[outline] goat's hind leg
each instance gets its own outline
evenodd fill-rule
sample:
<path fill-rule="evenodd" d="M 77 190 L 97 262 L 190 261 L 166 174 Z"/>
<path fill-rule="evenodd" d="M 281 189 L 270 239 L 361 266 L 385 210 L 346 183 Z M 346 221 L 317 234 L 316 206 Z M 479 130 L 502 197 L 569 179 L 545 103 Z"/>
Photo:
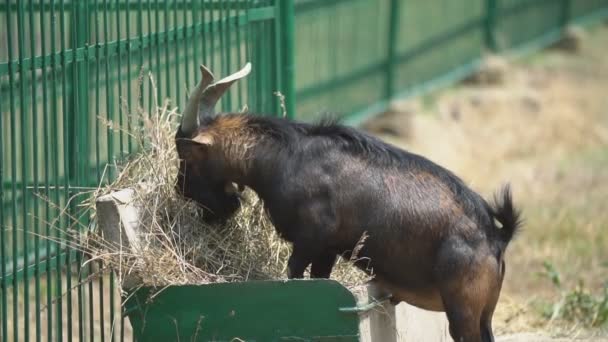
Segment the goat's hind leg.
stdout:
<path fill-rule="evenodd" d="M 483 342 L 481 337 L 480 326 L 480 309 L 467 303 L 468 302 L 461 297 L 451 297 L 443 300 L 449 324 L 449 332 L 455 342 Z"/>
<path fill-rule="evenodd" d="M 449 323 L 450 334 L 455 341 L 470 342 L 494 342 L 491 324 L 492 316 L 498 296 L 498 292 L 494 286 L 494 282 L 488 278 L 494 275 L 484 271 L 484 266 L 478 264 L 473 266 L 475 269 L 472 274 L 463 274 L 462 277 L 450 280 L 441 286 L 441 296 Z"/>
<path fill-rule="evenodd" d="M 489 288 L 488 299 L 481 316 L 481 327 L 482 341 L 487 342 L 494 342 L 494 338 L 492 330 L 492 319 L 495 308 L 498 301 L 504 278 L 505 270 L 505 263 L 503 258 L 499 263 L 494 264 L 493 258 L 488 258 L 486 267 L 490 267 L 490 271 L 496 270 L 498 272 L 494 282 L 489 284 Z"/>
<path fill-rule="evenodd" d="M 452 246 L 440 252 L 439 264 L 437 275 L 442 300 L 449 323 L 450 334 L 456 342 L 489 342 L 494 340 L 491 329 L 491 318 L 499 290 L 495 286 L 499 280 L 498 265 L 494 256 L 475 251 L 465 245 Z"/>

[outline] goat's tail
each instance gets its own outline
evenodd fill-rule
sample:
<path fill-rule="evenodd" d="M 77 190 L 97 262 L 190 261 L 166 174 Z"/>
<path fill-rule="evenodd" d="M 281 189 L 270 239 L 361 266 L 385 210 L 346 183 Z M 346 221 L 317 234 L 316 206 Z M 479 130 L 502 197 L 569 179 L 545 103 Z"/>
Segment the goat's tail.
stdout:
<path fill-rule="evenodd" d="M 505 185 L 502 190 L 496 193 L 494 197 L 494 204 L 491 210 L 492 212 L 492 216 L 503 226 L 498 229 L 498 236 L 500 240 L 504 245 L 505 248 L 514 236 L 520 231 L 522 224 L 521 213 L 513 204 L 511 192 L 509 185 Z"/>

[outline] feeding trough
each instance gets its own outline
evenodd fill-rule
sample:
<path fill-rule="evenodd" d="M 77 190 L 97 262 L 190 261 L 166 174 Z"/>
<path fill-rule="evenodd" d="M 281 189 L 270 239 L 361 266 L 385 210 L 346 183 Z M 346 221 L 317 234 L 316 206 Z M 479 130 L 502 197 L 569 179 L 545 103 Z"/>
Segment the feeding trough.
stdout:
<path fill-rule="evenodd" d="M 126 299 L 122 310 L 130 320 L 136 339 L 140 341 L 372 341 L 392 342 L 397 341 L 449 341 L 446 319 L 443 313 L 434 313 L 418 309 L 403 303 L 397 306 L 377 301 L 373 286 L 364 287 L 353 292 L 334 280 L 308 280 L 227 282 L 198 285 L 173 285 L 162 287 L 142 286 L 141 278 L 125 270 L 115 270 L 119 275 Z M 125 251 L 136 251 L 144 247 L 139 218 L 141 211 L 133 197 L 135 192 L 129 188 L 99 197 L 96 202 L 97 220 L 105 240 Z"/>
<path fill-rule="evenodd" d="M 316 280 L 301 280 L 299 281 L 260 281 L 198 285 L 170 286 L 151 299 L 152 289 L 144 288 L 137 290 L 126 303 L 125 311 L 131 322 L 135 335 L 142 341 L 171 341 L 180 339 L 190 341 L 232 341 L 238 339 L 245 341 L 273 341 L 294 339 L 314 341 L 359 341 L 357 314 L 342 312 L 339 308 L 352 308 L 356 306 L 355 297 L 336 281 Z"/>

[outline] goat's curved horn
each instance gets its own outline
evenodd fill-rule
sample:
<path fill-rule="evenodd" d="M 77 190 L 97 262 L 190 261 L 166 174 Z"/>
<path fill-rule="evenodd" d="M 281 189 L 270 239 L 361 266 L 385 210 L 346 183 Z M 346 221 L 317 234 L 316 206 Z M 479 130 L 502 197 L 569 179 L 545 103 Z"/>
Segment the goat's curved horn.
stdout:
<path fill-rule="evenodd" d="M 208 86 L 213 83 L 215 78 L 211 71 L 201 64 L 200 67 L 200 71 L 202 76 L 201 80 L 191 93 L 182 116 L 180 129 L 183 134 L 190 134 L 194 132 L 198 126 L 197 115 L 199 104 Z"/>
<path fill-rule="evenodd" d="M 217 102 L 230 86 L 235 82 L 247 76 L 251 70 L 251 63 L 248 62 L 241 70 L 214 83 L 208 86 L 205 90 L 198 108 L 198 117 L 200 122 L 205 117 L 214 114 L 214 109 Z"/>

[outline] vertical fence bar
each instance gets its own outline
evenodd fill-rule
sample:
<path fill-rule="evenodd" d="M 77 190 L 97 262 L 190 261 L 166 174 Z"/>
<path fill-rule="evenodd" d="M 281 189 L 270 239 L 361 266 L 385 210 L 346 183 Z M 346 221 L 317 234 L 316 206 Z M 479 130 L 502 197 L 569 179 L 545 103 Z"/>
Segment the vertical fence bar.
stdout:
<path fill-rule="evenodd" d="M 95 161 L 95 171 L 99 171 L 99 163 L 97 155 L 97 139 L 92 147 L 91 145 L 91 138 L 97 134 L 97 112 L 93 110 L 93 116 L 87 115 L 85 120 L 83 120 L 86 127 L 87 155 L 83 171 L 87 187 L 90 183 L 98 184 L 97 172 L 91 172 L 90 161 L 91 154 Z M 84 92 L 86 107 L 86 113 L 90 115 L 89 96 L 89 87 L 92 83 L 93 75 L 89 80 L 90 66 L 94 65 L 91 60 L 96 59 L 96 49 L 91 50 L 92 33 L 91 24 L 96 24 L 96 17 L 94 17 L 94 11 L 90 6 L 90 0 L 86 0 L 84 14 L 86 17 L 85 25 L 86 25 L 85 37 L 86 41 L 85 47 L 87 52 L 84 65 L 86 81 L 86 87 L 84 87 Z M 88 287 L 88 298 L 86 298 L 87 291 L 84 291 L 85 297 L 83 301 L 88 307 L 89 323 L 88 327 L 89 331 L 90 341 L 94 341 L 94 328 L 95 324 L 94 317 L 94 291 L 92 275 L 93 271 L 93 262 L 87 264 L 86 272 Z M 82 256 L 82 260 L 88 258 L 83 251 L 79 251 Z M 99 87 L 95 87 L 95 94 L 98 98 Z M 96 9 L 96 0 L 93 0 L 92 6 Z M 90 133 L 91 120 L 95 122 Z M 82 262 L 77 265 L 83 270 Z M 81 280 L 81 287 L 85 288 Z M 84 310 L 85 316 L 88 311 Z M 84 95 L 81 92 L 80 96 Z"/>
<path fill-rule="evenodd" d="M 185 88 L 183 98 L 180 94 L 177 99 L 180 101 L 184 100 L 188 98 L 188 90 L 190 86 L 190 75 L 192 70 L 189 55 L 190 49 L 189 51 L 188 43 L 190 32 L 188 17 L 188 13 L 194 16 L 195 6 L 194 2 L 191 5 L 191 7 L 187 6 L 187 1 L 183 0 L 181 9 L 182 11 L 182 25 L 184 29 L 182 34 L 183 40 L 182 45 L 184 49 L 184 58 L 185 62 L 183 67 L 185 80 L 184 81 Z M 192 25 L 193 31 L 192 29 L 191 41 L 195 41 L 196 33 L 194 29 L 194 25 Z"/>
<path fill-rule="evenodd" d="M 385 84 L 385 99 L 390 100 L 394 94 L 395 78 L 396 54 L 396 46 L 399 23 L 400 0 L 390 0 L 388 37 L 387 48 Z"/>
<path fill-rule="evenodd" d="M 249 40 L 253 42 L 251 45 L 251 59 L 254 64 L 255 65 L 259 64 L 262 47 L 261 42 L 261 37 L 260 30 L 261 32 L 260 24 L 256 23 L 257 24 L 251 24 L 249 32 Z M 262 112 L 262 71 L 259 65 L 256 69 L 255 79 L 255 84 L 252 84 L 253 91 L 249 94 L 252 94 L 252 101 L 249 102 L 253 104 L 253 108 L 258 112 Z"/>
<path fill-rule="evenodd" d="M 165 89 L 164 98 L 171 98 L 171 74 L 170 51 L 171 53 L 169 32 L 170 27 L 169 6 L 170 0 L 165 0 L 163 8 L 163 30 L 156 33 L 162 35 L 164 47 L 164 53 L 165 61 L 164 59 L 165 73 Z"/>
<path fill-rule="evenodd" d="M 133 118 L 131 114 L 132 114 L 132 91 L 131 82 L 132 73 L 131 66 L 132 62 L 131 21 L 131 2 L 129 1 L 124 3 L 126 7 L 125 13 L 126 47 L 127 52 L 126 61 L 127 65 L 126 72 L 127 96 L 126 107 L 127 113 L 125 113 L 126 117 L 128 134 L 127 141 L 127 149 L 131 154 L 133 147 L 133 139 L 131 134 L 133 126 L 132 125 Z"/>
<path fill-rule="evenodd" d="M 8 288 L 6 280 L 7 273 L 6 269 L 7 257 L 6 248 L 7 242 L 5 218 L 4 213 L 5 204 L 4 197 L 4 166 L 6 165 L 4 161 L 4 148 L 5 144 L 3 132 L 3 118 L 0 116 L 0 305 L 0 333 L 1 331 L 0 341 L 4 342 L 8 342 L 8 299 L 7 290 Z M 0 108 L 2 108 L 2 96 L 0 96 Z M 5 14 L 7 17 L 9 14 L 8 9 Z M 0 91 L 0 95 L 3 95 L 1 89 Z"/>
<path fill-rule="evenodd" d="M 215 43 L 215 35 L 217 32 L 217 23 L 215 17 L 216 11 L 211 1 L 208 8 L 209 17 L 210 29 L 208 37 L 209 45 L 208 49 L 210 57 L 211 62 L 209 64 L 211 70 L 216 70 L 214 58 L 216 54 L 215 49 L 216 44 Z M 225 74 L 224 71 L 220 70 L 220 74 Z M 221 56 L 221 50 L 219 54 Z"/>
<path fill-rule="evenodd" d="M 193 52 L 193 63 L 194 71 L 192 75 L 193 79 L 191 82 L 188 76 L 191 73 L 188 73 L 187 78 L 187 86 L 190 87 L 196 82 L 198 78 L 197 73 L 197 66 L 203 62 L 199 57 L 199 45 L 204 43 L 202 39 L 203 36 L 201 32 L 200 39 L 199 41 L 198 32 L 197 28 L 199 23 L 199 16 L 201 13 L 200 5 L 200 1 L 196 1 L 192 3 L 191 12 L 192 22 L 193 28 L 193 38 L 194 43 L 192 48 Z M 201 24 L 201 30 L 202 32 L 204 29 Z M 186 93 L 186 97 L 190 96 Z"/>
<path fill-rule="evenodd" d="M 110 70 L 112 67 L 112 58 L 108 56 L 110 51 L 108 42 L 111 40 L 110 34 L 109 23 L 110 0 L 104 0 L 103 19 L 104 34 L 105 60 L 104 66 L 105 70 L 106 106 L 106 121 L 109 122 L 114 119 L 113 110 L 112 95 L 114 92 L 113 84 L 110 80 Z M 113 328 L 115 325 L 115 311 L 113 306 L 115 294 L 114 281 L 114 277 L 113 272 L 110 272 L 109 288 L 110 288 L 109 298 L 110 302 L 110 313 L 109 311 L 110 324 Z M 106 127 L 106 135 L 107 153 L 110 164 L 115 157 L 114 146 L 114 139 L 111 127 Z M 110 180 L 115 172 L 114 168 L 110 168 L 108 176 Z M 114 329 L 110 329 L 110 340 L 114 342 Z"/>
<path fill-rule="evenodd" d="M 8 336 L 8 312 L 7 304 L 8 298 L 7 294 L 6 273 L 6 243 L 4 215 L 4 186 L 3 167 L 4 163 L 2 146 L 0 146 L 0 161 L 2 161 L 0 168 L 0 184 L 2 185 L 0 188 L 0 213 L 0 241 L 3 241 L 0 244 L 0 301 L 1 305 L 0 310 L 0 341 L 7 342 Z M 2 119 L 0 119 L 0 142 L 4 144 L 3 135 L 3 128 Z M 1 97 L 0 99 L 0 107 L 2 104 Z"/>
<path fill-rule="evenodd" d="M 213 24 L 213 4 L 211 4 L 206 0 L 202 0 L 199 9 L 199 16 L 198 20 L 201 24 L 201 32 L 200 45 L 201 56 L 199 61 L 197 61 L 197 66 L 195 70 L 196 79 L 192 82 L 195 84 L 197 83 L 201 73 L 198 70 L 198 65 L 205 64 L 210 70 L 214 70 L 214 51 L 218 50 L 214 48 L 215 27 Z M 223 74 L 221 70 L 217 70 L 217 74 Z"/>
<path fill-rule="evenodd" d="M 51 169 L 50 150 L 50 130 L 48 100 L 47 79 L 48 77 L 46 60 L 43 60 L 40 67 L 42 71 L 41 75 L 42 81 L 43 125 L 43 139 L 44 143 L 43 148 L 44 172 L 45 216 L 45 234 L 46 261 L 45 274 L 46 278 L 47 314 L 47 337 L 48 341 L 52 341 L 52 312 L 51 308 L 52 302 L 52 295 L 50 283 L 52 274 L 51 269 L 51 264 L 49 261 L 51 257 L 51 248 L 50 233 L 51 217 L 50 213 L 51 207 L 49 202 L 51 201 L 50 190 L 50 174 L 49 169 Z M 39 23 L 42 36 L 46 30 L 45 11 L 41 7 L 39 14 Z M 46 57 L 46 43 L 43 41 L 41 45 L 41 55 Z"/>
<path fill-rule="evenodd" d="M 156 44 L 150 39 L 148 41 L 148 66 L 147 70 L 149 74 L 152 74 L 155 80 L 158 78 L 153 73 L 152 64 L 154 60 L 153 58 L 154 56 L 152 47 Z M 147 0 L 146 12 L 147 16 L 147 23 L 148 33 L 150 37 L 153 31 L 152 28 L 152 11 L 151 13 L 152 5 L 152 0 Z M 154 91 L 155 91 L 151 85 L 149 85 L 148 90 L 148 107 L 152 112 L 156 108 L 152 108 L 154 95 Z M 148 79 L 145 80 L 148 81 Z"/>
<path fill-rule="evenodd" d="M 28 203 L 27 189 L 29 165 L 29 148 L 27 136 L 27 131 L 28 123 L 25 94 L 26 76 L 26 72 L 23 61 L 26 57 L 25 44 L 25 4 L 23 0 L 18 3 L 18 18 L 17 23 L 18 25 L 17 32 L 19 52 L 18 56 L 19 62 L 19 83 L 20 125 L 21 141 L 20 139 L 21 151 L 21 189 L 22 201 L 21 205 L 22 223 L 22 252 L 24 262 L 23 283 L 23 322 L 24 332 L 23 339 L 29 342 L 29 300 L 29 276 L 27 271 L 29 251 L 29 241 Z M 14 269 L 15 273 L 19 269 Z M 15 298 L 18 304 L 18 298 Z M 12 163 L 16 163 L 15 159 Z"/>
<path fill-rule="evenodd" d="M 253 59 L 254 54 L 250 51 L 250 47 L 254 44 L 248 44 L 248 42 L 253 42 L 252 37 L 252 26 L 249 22 L 248 10 L 251 5 L 249 1 L 247 3 L 247 9 L 245 12 L 248 24 L 245 26 L 244 39 L 246 43 L 245 56 L 245 60 L 250 62 L 254 62 Z M 255 78 L 257 77 L 257 73 L 253 72 L 254 77 L 247 82 L 247 87 L 245 91 L 247 95 L 247 105 L 251 108 L 257 109 L 255 102 L 255 97 L 250 96 L 254 93 L 254 87 L 256 84 Z M 253 64 L 255 70 L 255 64 Z M 276 20 L 275 23 L 276 26 Z"/>
<path fill-rule="evenodd" d="M 138 0 L 137 19 L 137 29 L 140 47 L 138 52 L 139 56 L 138 71 L 142 76 L 141 80 L 137 81 L 139 82 L 138 87 L 139 91 L 138 96 L 138 105 L 141 110 L 143 115 L 144 101 L 144 86 L 145 78 L 143 73 L 144 63 L 144 44 L 143 21 L 143 0 Z M 136 126 L 143 125 L 143 117 L 138 117 L 137 125 L 133 125 Z"/>
<path fill-rule="evenodd" d="M 58 115 L 59 111 L 58 106 L 57 81 L 58 71 L 58 58 L 52 58 L 51 63 L 51 112 L 56 114 L 52 115 L 51 126 L 51 136 L 53 171 L 53 182 L 54 186 L 53 199 L 56 205 L 53 211 L 57 217 L 53 220 L 54 236 L 59 236 L 57 224 L 61 222 L 59 217 L 60 193 L 59 189 L 60 185 L 59 176 L 59 131 Z M 47 293 L 48 297 L 47 302 L 49 314 L 48 338 L 49 342 L 53 340 L 54 323 L 53 318 L 53 281 L 52 276 L 49 276 L 49 283 Z M 50 32 L 51 36 L 50 45 L 50 51 L 55 54 L 57 45 L 56 40 L 56 36 L 57 18 L 55 9 L 56 5 L 55 0 L 50 0 Z M 57 278 L 58 288 L 60 293 L 60 258 L 56 257 L 56 262 L 57 270 L 56 274 Z M 56 256 L 60 254 L 60 246 L 56 239 L 54 244 Z M 58 324 L 58 328 L 55 329 L 57 340 L 61 341 L 61 333 L 59 328 L 62 324 Z M 61 311 L 59 308 L 55 321 L 61 323 Z M 62 299 L 59 295 L 55 304 L 61 309 Z M 51 235 L 51 226 L 47 226 L 47 233 L 50 238 Z M 47 264 L 49 269 L 49 274 L 53 275 L 50 270 L 50 259 Z"/>
<path fill-rule="evenodd" d="M 202 27 L 202 36 L 201 40 L 202 44 L 201 52 L 202 56 L 200 61 L 197 61 L 197 64 L 205 63 L 209 68 L 212 68 L 211 61 L 207 61 L 209 55 L 207 52 L 207 40 L 211 40 L 205 29 L 204 24 Z M 206 21 L 207 16 L 206 5 L 203 0 L 200 10 L 200 21 L 203 25 Z M 199 78 L 198 73 L 197 74 L 197 79 Z"/>
<path fill-rule="evenodd" d="M 562 29 L 566 27 L 570 21 L 571 11 L 572 6 L 571 5 L 571 0 L 562 0 L 561 3 L 560 24 Z"/>
<path fill-rule="evenodd" d="M 273 39 L 272 42 L 272 46 L 274 46 L 274 50 L 270 57 L 272 58 L 271 63 L 273 65 L 280 65 L 282 59 L 282 55 L 283 49 L 281 48 L 283 27 L 282 28 L 280 17 L 280 10 L 277 8 L 275 8 L 276 14 L 277 12 L 276 18 L 271 26 L 272 35 Z M 273 86 L 273 90 L 281 92 L 283 91 L 282 87 L 284 75 L 275 68 L 273 69 L 274 75 L 273 79 L 274 83 Z M 280 99 L 278 96 L 272 102 L 272 114 L 279 117 L 284 115 L 282 111 Z M 258 67 L 255 64 L 254 67 Z"/>
<path fill-rule="evenodd" d="M 44 256 L 46 260 L 45 274 L 46 278 L 47 314 L 47 337 L 49 342 L 52 339 L 50 331 L 53 325 L 52 312 L 49 302 L 51 300 L 52 294 L 48 285 L 51 279 L 51 263 L 48 261 L 51 255 L 50 230 L 51 221 L 50 204 L 51 198 L 49 188 L 50 177 L 49 169 L 51 168 L 50 161 L 50 136 L 48 99 L 47 80 L 47 63 L 44 59 L 40 68 L 42 71 L 41 75 L 42 81 L 42 113 L 43 139 L 44 143 L 42 151 L 44 163 L 44 194 L 45 198 L 44 213 L 45 230 L 44 234 L 45 238 L 45 246 L 46 252 Z M 45 12 L 41 7 L 40 12 L 40 22 L 39 20 L 41 35 L 43 36 L 46 29 Z M 40 42 L 42 56 L 46 56 L 46 39 Z M 41 332 L 37 332 L 37 335 L 41 334 Z M 40 308 L 35 309 L 40 311 Z"/>
<path fill-rule="evenodd" d="M 127 54 L 126 59 L 127 67 L 126 69 L 127 75 L 124 79 L 126 80 L 127 92 L 126 108 L 127 112 L 125 114 L 127 122 L 127 150 L 129 154 L 132 150 L 132 138 L 130 132 L 131 127 L 129 113 L 129 107 L 131 104 L 131 88 L 130 84 L 131 72 L 131 56 L 130 45 L 131 41 L 130 12 L 130 1 L 124 2 L 117 0 L 116 3 L 117 34 L 117 41 L 120 42 L 122 36 L 121 32 L 120 19 L 121 2 L 125 4 L 125 33 L 127 44 L 126 43 Z M 123 96 L 122 85 L 123 79 L 121 76 L 124 68 L 123 63 L 124 61 L 119 52 L 118 57 L 117 73 L 118 71 L 118 92 L 119 114 L 120 125 L 121 129 L 124 129 L 123 113 Z M 120 315 L 120 342 L 124 341 L 124 335 L 125 317 L 121 310 Z M 123 140 L 124 132 L 120 132 L 121 143 L 120 156 L 122 157 L 125 152 L 125 147 L 123 144 Z"/>
<path fill-rule="evenodd" d="M 101 153 L 99 140 L 100 138 L 99 116 L 101 115 L 100 110 L 100 93 L 101 87 L 100 80 L 101 64 L 100 57 L 101 53 L 100 32 L 99 5 L 100 5 L 97 0 L 95 0 L 92 15 L 94 19 L 93 22 L 95 26 L 94 33 L 94 37 L 95 43 L 94 47 L 95 55 L 95 119 L 95 150 L 96 172 L 96 178 L 98 182 L 101 182 Z"/>
<path fill-rule="evenodd" d="M 497 51 L 496 32 L 496 24 L 498 8 L 497 7 L 497 0 L 486 0 L 486 6 L 484 34 L 485 43 L 488 48 L 492 51 Z"/>
<path fill-rule="evenodd" d="M 280 34 L 279 46 L 282 52 L 280 64 L 280 74 L 282 74 L 282 84 L 280 84 L 285 98 L 285 109 L 289 118 L 294 118 L 296 105 L 295 78 L 295 54 L 294 50 L 295 46 L 294 42 L 295 38 L 295 9 L 294 0 L 277 0 L 274 5 L 278 7 L 278 21 L 274 23 L 279 25 L 278 30 Z"/>
<path fill-rule="evenodd" d="M 156 96 L 159 102 L 162 102 L 161 93 L 162 86 L 163 82 L 161 72 L 161 48 L 160 50 L 161 42 L 161 36 L 160 13 L 160 4 L 159 0 L 155 0 L 154 6 L 155 30 L 155 44 L 156 70 L 155 78 L 156 82 Z"/>
<path fill-rule="evenodd" d="M 62 81 L 61 88 L 63 136 L 62 142 L 64 156 L 63 154 L 64 176 L 63 182 L 64 192 L 64 199 L 67 206 L 70 202 L 71 195 L 70 180 L 73 173 L 70 157 L 72 150 L 70 148 L 74 142 L 70 133 L 73 128 L 74 122 L 69 110 L 68 92 L 71 91 L 74 84 L 67 85 L 70 79 L 67 69 L 67 58 L 66 54 L 67 50 L 66 39 L 66 26 L 65 19 L 66 15 L 65 0 L 60 0 L 60 33 L 61 65 Z M 66 253 L 64 262 L 61 257 L 57 257 L 57 297 L 63 297 L 61 284 L 62 270 L 65 266 L 66 288 L 65 296 L 67 309 L 65 320 L 67 324 L 65 332 L 68 342 L 72 342 L 72 302 L 71 289 L 72 285 L 71 278 L 71 260 L 70 253 Z M 59 332 L 56 340 L 63 341 L 63 330 L 62 332 L 63 319 L 58 318 L 63 314 L 62 305 L 58 305 L 57 309 L 58 313 L 57 328 Z M 61 232 L 58 232 L 58 240 L 67 240 L 68 247 L 70 242 L 68 233 L 61 237 Z M 66 218 L 66 227 L 60 226 L 61 230 L 69 227 L 72 221 L 71 218 Z M 63 245 L 62 248 L 58 251 L 59 255 L 66 250 Z"/>
<path fill-rule="evenodd" d="M 34 272 L 35 292 L 34 296 L 35 318 L 35 338 L 37 342 L 41 341 L 40 286 L 40 233 L 38 221 L 40 222 L 38 202 L 37 194 L 38 190 L 38 139 L 31 139 L 32 145 L 32 152 L 33 156 L 32 160 L 33 190 L 34 219 L 32 220 L 34 231 L 34 260 L 35 264 Z M 32 112 L 32 137 L 37 134 L 38 126 L 37 95 L 36 67 L 32 63 L 31 70 L 31 90 Z M 34 4 L 33 0 L 29 0 L 29 4 L 30 56 L 34 57 L 36 53 L 35 20 L 34 19 Z"/>
<path fill-rule="evenodd" d="M 118 122 L 121 129 L 123 128 L 124 123 L 123 119 L 122 90 L 122 82 L 123 64 L 122 51 L 120 42 L 122 34 L 122 30 L 120 16 L 120 0 L 116 0 L 115 5 L 115 20 L 116 26 L 115 26 L 117 34 L 116 41 L 118 42 L 117 47 L 117 63 L 115 69 L 117 78 L 118 96 L 117 100 L 118 102 L 118 116 L 119 114 Z M 121 131 L 119 134 L 119 155 L 121 155 L 125 152 L 124 137 L 124 133 Z"/>
<path fill-rule="evenodd" d="M 225 67 L 226 75 L 230 75 L 232 66 L 231 60 L 230 39 L 230 7 L 228 2 L 224 1 L 220 9 L 220 25 L 223 21 L 223 25 L 220 26 L 220 39 L 221 41 L 220 48 L 224 53 L 224 58 L 222 59 L 222 63 Z M 227 91 L 225 95 L 222 99 L 225 106 L 224 108 L 230 109 L 232 105 L 231 96 L 231 91 Z"/>
<path fill-rule="evenodd" d="M 238 23 L 238 19 L 243 11 L 243 8 L 237 6 L 234 11 L 235 15 L 235 22 L 237 23 L 235 31 L 235 37 L 236 41 L 235 45 L 236 49 L 236 56 L 237 64 L 240 68 L 243 65 L 242 60 L 241 52 L 242 52 L 241 46 L 242 42 L 241 35 L 241 27 Z M 237 102 L 239 106 L 243 106 L 243 98 L 242 93 L 243 83 L 239 82 L 237 86 Z"/>
<path fill-rule="evenodd" d="M 109 2 L 110 0 L 104 0 L 103 19 L 104 55 L 105 55 L 104 68 L 106 96 L 106 121 L 111 123 L 114 118 L 112 101 L 114 89 L 113 88 L 113 84 L 110 80 L 110 70 L 112 67 L 112 59 L 110 56 L 109 58 L 110 52 L 108 41 L 110 40 L 109 17 L 110 6 Z M 114 138 L 112 134 L 112 128 L 106 125 L 106 133 L 107 153 L 109 162 L 112 162 L 114 157 Z M 108 177 L 111 178 L 114 174 L 114 170 L 110 167 Z"/>
<path fill-rule="evenodd" d="M 224 11 L 225 3 L 221 4 L 217 4 L 220 5 L 215 9 L 218 13 L 217 18 L 216 25 L 219 43 L 220 67 L 220 71 L 222 75 L 228 75 L 230 72 L 230 67 L 227 62 L 228 58 L 228 54 L 226 50 L 225 37 L 226 32 L 225 30 Z M 227 102 L 230 91 L 227 91 L 225 95 L 219 100 L 222 108 L 227 108 Z"/>
<path fill-rule="evenodd" d="M 12 218 L 11 237 L 12 235 L 12 273 L 13 277 L 12 286 L 12 296 L 13 338 L 14 342 L 19 340 L 19 321 L 18 317 L 19 311 L 17 301 L 19 297 L 18 286 L 18 277 L 15 276 L 15 273 L 18 269 L 18 245 L 17 230 L 15 226 L 17 223 L 17 206 L 16 202 L 17 190 L 17 170 L 16 166 L 17 154 L 17 146 L 16 137 L 17 133 L 16 116 L 17 116 L 14 92 L 15 84 L 15 66 L 13 52 L 15 46 L 13 42 L 13 27 L 11 17 L 11 13 L 7 13 L 6 27 L 8 47 L 9 77 L 9 93 L 10 115 L 10 128 L 11 136 L 10 140 L 11 146 L 11 184 L 12 206 L 11 210 Z M 9 8 L 11 1 L 6 0 L 6 7 Z"/>
<path fill-rule="evenodd" d="M 100 31 L 101 24 L 99 16 L 99 9 L 100 5 L 98 1 L 94 1 L 94 6 L 93 15 L 95 27 L 95 112 L 95 142 L 96 177 L 98 184 L 101 184 L 102 180 L 102 176 L 100 168 L 101 164 L 100 137 L 99 117 L 101 117 L 101 107 L 100 96 L 101 86 L 100 81 L 101 67 L 100 54 L 101 56 Z M 104 308 L 104 291 L 103 274 L 99 279 L 99 288 L 98 292 L 99 306 L 98 310 L 99 314 L 100 337 L 102 342 L 105 342 L 105 326 L 104 317 L 105 313 Z M 93 317 L 93 300 L 91 297 L 91 317 Z M 94 330 L 92 325 L 91 334 L 93 334 Z M 102 266 L 101 261 L 98 265 Z M 94 341 L 92 337 L 90 341 Z M 109 157 L 107 162 L 110 162 Z M 93 291 L 90 291 L 92 296 Z"/>
<path fill-rule="evenodd" d="M 89 118 L 88 91 L 89 87 L 88 80 L 88 63 L 89 55 L 85 54 L 84 59 L 73 62 L 73 80 L 71 93 L 73 97 L 72 114 L 74 121 L 73 135 L 77 142 L 73 154 L 69 157 L 73 159 L 71 163 L 75 169 L 73 184 L 79 186 L 86 185 L 89 178 L 88 170 L 89 152 Z M 73 20 L 72 24 L 73 32 L 73 40 L 72 51 L 82 48 L 88 53 L 89 27 L 88 23 L 90 16 L 88 5 L 89 0 L 81 0 L 72 5 Z M 77 283 L 78 325 L 78 332 L 79 340 L 84 341 L 86 333 L 86 314 L 82 273 L 85 269 L 81 268 L 83 256 L 79 251 L 75 260 L 78 271 Z M 77 206 L 74 206 L 74 210 L 71 214 L 78 220 L 75 224 L 79 230 L 85 223 L 77 211 Z M 72 247 L 68 247 L 69 254 Z"/>
<path fill-rule="evenodd" d="M 184 62 L 180 62 L 182 42 L 179 35 L 178 14 L 178 4 L 177 0 L 173 0 L 173 30 L 174 48 L 173 52 L 174 60 L 174 65 L 175 67 L 173 71 L 175 76 L 175 91 L 173 100 L 175 105 L 179 106 L 182 102 L 181 93 L 181 89 L 180 64 Z M 181 26 L 186 30 L 185 29 L 185 25 Z"/>

